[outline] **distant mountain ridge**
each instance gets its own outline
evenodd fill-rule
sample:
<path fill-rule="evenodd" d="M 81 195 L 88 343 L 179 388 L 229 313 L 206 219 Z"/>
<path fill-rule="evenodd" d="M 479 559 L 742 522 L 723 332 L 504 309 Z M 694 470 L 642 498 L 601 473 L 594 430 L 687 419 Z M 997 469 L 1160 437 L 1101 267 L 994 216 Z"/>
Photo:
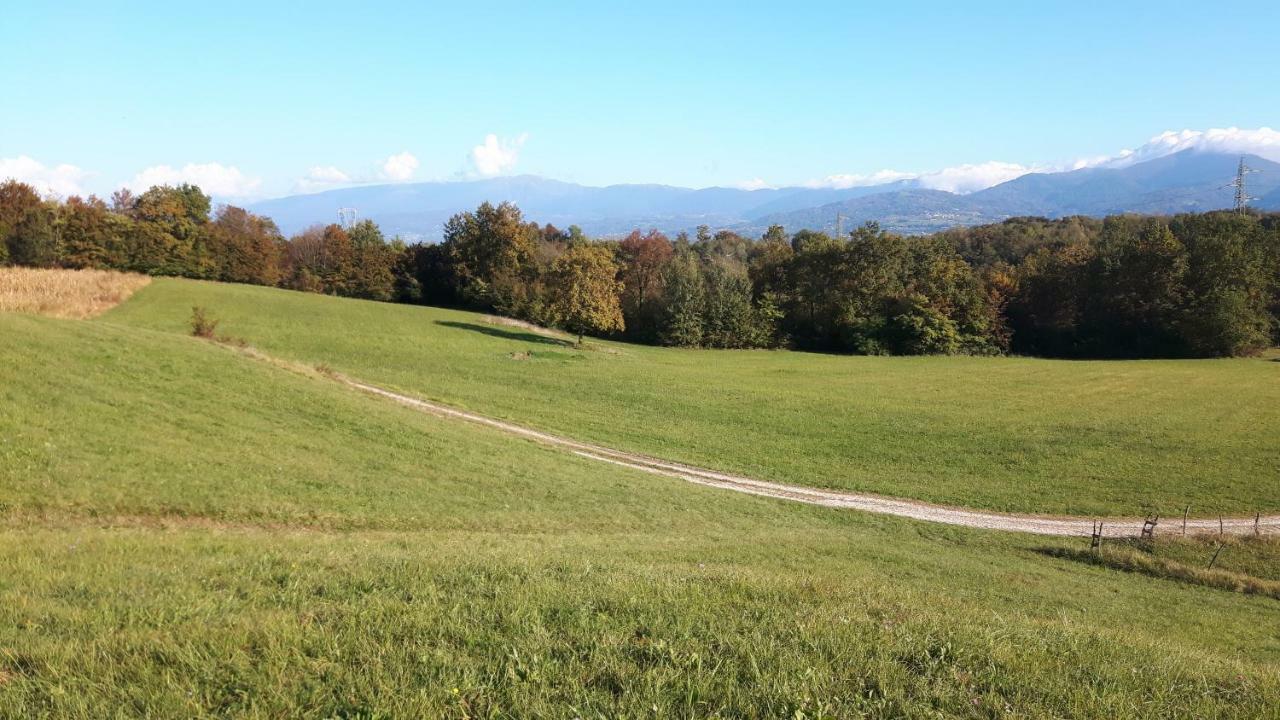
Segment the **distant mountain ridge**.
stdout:
<path fill-rule="evenodd" d="M 1163 214 L 1231 207 L 1232 190 L 1223 187 L 1232 181 L 1239 156 L 1188 150 L 1122 168 L 1092 168 L 1056 173 L 1032 173 L 977 192 L 964 195 L 923 188 L 910 179 L 882 185 L 838 189 L 798 187 L 752 190 L 719 187 L 696 189 L 659 185 L 620 185 L 592 187 L 526 175 L 461 182 L 436 182 L 352 187 L 264 201 L 250 206 L 253 211 L 272 217 L 286 234 L 335 219 L 338 207 L 356 208 L 360 217 L 376 220 L 387 234 L 418 240 L 438 240 L 444 221 L 457 212 L 473 209 L 482 202 L 516 202 L 529 219 L 564 227 L 575 224 L 591 235 L 617 236 L 636 228 L 655 228 L 671 233 L 704 225 L 755 234 L 776 223 L 791 231 L 848 229 L 871 219 L 894 231 L 921 235 L 954 226 L 997 222 L 1015 216 L 1103 215 L 1124 212 Z M 1280 210 L 1280 164 L 1249 155 L 1245 161 L 1260 172 L 1249 176 L 1250 194 L 1257 197 L 1254 207 Z"/>
<path fill-rule="evenodd" d="M 1167 214 L 1228 208 L 1233 205 L 1233 192 L 1227 185 L 1233 180 L 1240 156 L 1185 151 L 1124 168 L 1090 168 L 1066 172 L 1029 174 L 965 196 L 938 191 L 906 190 L 871 195 L 813 208 L 764 216 L 734 227 L 741 233 L 754 233 L 776 223 L 793 232 L 802 228 L 831 231 L 837 227 L 837 215 L 842 216 L 845 229 L 872 219 L 895 231 L 909 233 L 933 232 L 954 226 L 998 222 L 1016 216 L 1062 217 L 1072 215 L 1102 216 L 1128 212 L 1152 214 Z M 1245 162 L 1259 172 L 1248 176 L 1250 194 L 1259 198 L 1250 205 L 1259 209 L 1280 209 L 1280 164 L 1250 154 Z"/>

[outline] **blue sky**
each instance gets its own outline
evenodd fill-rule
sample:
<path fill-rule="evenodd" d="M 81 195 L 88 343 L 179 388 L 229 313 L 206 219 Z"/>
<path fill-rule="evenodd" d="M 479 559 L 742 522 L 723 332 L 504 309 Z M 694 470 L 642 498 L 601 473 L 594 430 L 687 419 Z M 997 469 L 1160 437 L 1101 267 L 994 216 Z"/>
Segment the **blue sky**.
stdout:
<path fill-rule="evenodd" d="M 846 182 L 887 169 L 914 174 L 961 166 L 1001 161 L 1022 168 L 1063 167 L 1083 157 L 1110 156 L 1167 130 L 1280 127 L 1280 55 L 1275 52 L 1280 3 L 1040 3 L 843 3 L 525 3 L 432 7 L 425 3 L 58 3 L 6 7 L 0 27 L 0 82 L 6 100 L 0 116 L 0 173 L 43 181 L 52 189 L 106 192 L 125 183 L 202 178 L 232 197 L 272 196 L 348 182 L 456 179 L 498 173 L 532 173 L 581 183 L 655 182 L 690 186 Z"/>

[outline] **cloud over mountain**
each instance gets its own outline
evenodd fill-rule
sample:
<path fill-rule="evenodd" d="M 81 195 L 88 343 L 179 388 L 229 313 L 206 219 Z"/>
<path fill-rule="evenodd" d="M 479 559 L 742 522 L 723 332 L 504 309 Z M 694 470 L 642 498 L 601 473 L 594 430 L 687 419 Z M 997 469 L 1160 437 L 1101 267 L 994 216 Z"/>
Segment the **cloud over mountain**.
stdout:
<path fill-rule="evenodd" d="M 1179 131 L 1169 130 L 1153 137 L 1146 143 L 1134 149 L 1125 149 L 1114 155 L 1082 159 L 1073 164 L 1073 169 L 1088 167 L 1107 167 L 1120 168 L 1174 154 L 1186 150 L 1225 154 L 1252 154 L 1273 161 L 1280 161 L 1280 132 L 1267 127 L 1248 129 L 1232 127 L 1201 130 L 1186 129 Z"/>
<path fill-rule="evenodd" d="M 418 158 L 406 151 L 388 157 L 382 167 L 382 178 L 395 182 L 403 182 L 411 180 L 419 165 Z"/>
<path fill-rule="evenodd" d="M 490 133 L 485 138 L 483 143 L 474 147 L 471 152 L 471 162 L 477 174 L 487 177 L 505 174 L 514 168 L 518 161 L 520 151 L 528 138 L 528 133 L 523 133 L 513 140 L 502 141 L 496 134 Z"/>

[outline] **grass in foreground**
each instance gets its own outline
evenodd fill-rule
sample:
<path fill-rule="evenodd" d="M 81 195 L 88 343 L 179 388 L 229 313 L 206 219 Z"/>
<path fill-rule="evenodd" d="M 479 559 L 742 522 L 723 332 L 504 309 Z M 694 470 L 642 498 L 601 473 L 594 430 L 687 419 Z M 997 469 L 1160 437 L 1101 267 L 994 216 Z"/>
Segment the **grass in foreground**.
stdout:
<path fill-rule="evenodd" d="M 121 302 L 150 282 L 151 278 L 144 275 L 101 270 L 72 270 L 0 267 L 0 312 L 17 312 L 38 314 L 64 318 L 88 318 L 98 315 Z"/>
<path fill-rule="evenodd" d="M 582 351 L 520 329 L 490 326 L 473 313 L 340 299 L 264 288 L 160 279 L 102 320 L 184 334 L 192 305 L 202 305 L 223 322 L 220 328 L 274 355 L 332 368 L 368 381 L 578 438 L 762 478 L 1001 510 L 1089 515 L 1140 515 L 1151 509 L 1171 517 L 1190 505 L 1198 515 L 1280 510 L 1280 364 L 1262 360 L 1090 362 L 1011 358 L 849 357 L 766 351 L 699 351 L 592 342 L 607 351 Z"/>
<path fill-rule="evenodd" d="M 791 717 L 905 716 L 1258 717 L 1280 702 L 1275 602 L 1044 557 L 1044 539 L 992 534 L 745 497 L 589 462 L 474 427 L 444 422 L 196 339 L 100 324 L 1 314 L 0 385 L 0 716 L 102 716 Z"/>

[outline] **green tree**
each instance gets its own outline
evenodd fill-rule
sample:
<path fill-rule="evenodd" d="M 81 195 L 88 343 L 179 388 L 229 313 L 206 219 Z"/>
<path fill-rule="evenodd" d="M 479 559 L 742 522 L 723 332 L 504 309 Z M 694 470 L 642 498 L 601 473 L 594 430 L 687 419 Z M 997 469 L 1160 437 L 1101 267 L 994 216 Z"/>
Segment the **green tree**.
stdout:
<path fill-rule="evenodd" d="M 346 284 L 346 291 L 349 296 L 385 301 L 391 299 L 395 288 L 394 269 L 397 257 L 403 248 L 392 247 L 386 240 L 379 226 L 371 220 L 366 219 L 355 224 L 349 231 L 353 257 L 351 275 Z"/>
<path fill-rule="evenodd" d="M 475 211 L 456 214 L 445 224 L 443 244 L 450 256 L 454 274 L 460 284 L 459 295 L 468 304 L 510 313 L 518 309 L 528 298 L 528 285 L 536 280 L 537 268 L 533 262 L 539 230 L 536 225 L 524 223 L 519 208 L 507 202 L 496 206 L 486 202 Z"/>
<path fill-rule="evenodd" d="M 1186 250 L 1163 219 L 1116 216 L 1105 220 L 1090 263 L 1086 268 L 1088 291 L 1085 298 L 1083 331 L 1094 350 L 1091 354 L 1142 357 L 1183 353 L 1176 328 L 1185 293 L 1184 281 L 1188 266 Z"/>
<path fill-rule="evenodd" d="M 211 199 L 194 185 L 184 184 L 177 186 L 155 186 L 138 196 L 129 212 L 135 223 L 130 252 L 130 269 L 158 275 L 172 275 L 201 278 L 214 278 L 217 273 L 217 267 L 208 245 L 206 233 L 211 205 Z"/>
<path fill-rule="evenodd" d="M 702 275 L 699 257 L 686 246 L 678 250 L 664 270 L 662 320 L 659 332 L 659 339 L 663 344 L 676 346 L 693 347 L 701 346 L 704 340 L 703 321 L 706 309 L 706 290 Z"/>
<path fill-rule="evenodd" d="M 9 262 L 21 265 L 51 265 L 57 260 L 56 237 L 50 210 L 33 187 L 15 180 L 8 180 L 0 184 L 0 244 L 5 247 L 3 253 Z"/>

